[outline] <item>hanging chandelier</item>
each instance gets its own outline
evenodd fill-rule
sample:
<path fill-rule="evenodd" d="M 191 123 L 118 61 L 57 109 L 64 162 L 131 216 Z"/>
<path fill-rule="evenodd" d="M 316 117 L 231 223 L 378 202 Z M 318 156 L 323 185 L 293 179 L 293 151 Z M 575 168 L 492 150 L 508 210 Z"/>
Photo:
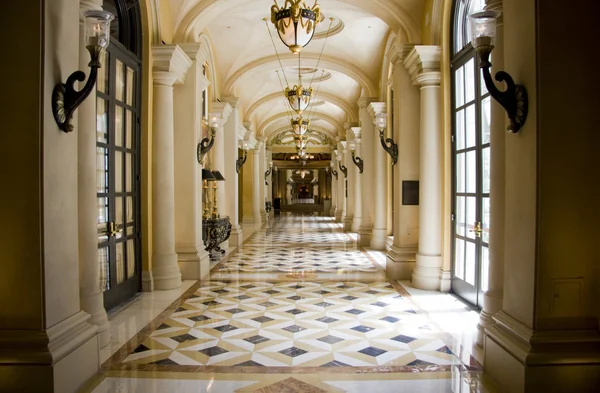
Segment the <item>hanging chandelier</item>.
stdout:
<path fill-rule="evenodd" d="M 271 21 L 275 26 L 282 42 L 289 48 L 292 53 L 297 54 L 310 42 L 313 37 L 316 26 L 322 19 L 320 8 L 316 0 L 312 8 L 308 8 L 304 0 L 285 0 L 284 5 L 280 8 L 277 3 L 277 0 L 274 0 L 275 5 L 271 6 Z"/>
<path fill-rule="evenodd" d="M 303 136 L 295 136 L 294 138 L 297 149 L 301 149 L 305 148 L 308 142 Z"/>
<path fill-rule="evenodd" d="M 302 179 L 304 179 L 306 175 L 310 173 L 310 171 L 305 169 L 301 169 L 303 170 L 299 170 L 295 172 L 295 173 L 300 175 Z"/>
<path fill-rule="evenodd" d="M 305 134 L 307 132 L 310 125 L 310 120 L 304 120 L 301 116 L 294 119 L 292 118 L 290 121 L 292 129 L 293 132 L 297 135 L 301 136 Z"/>
<path fill-rule="evenodd" d="M 312 97 L 313 92 L 313 88 L 305 88 L 301 83 L 301 78 L 300 80 L 300 85 L 294 85 L 293 88 L 286 87 L 285 92 L 285 96 L 289 103 L 292 108 L 296 113 L 301 114 L 308 106 Z"/>

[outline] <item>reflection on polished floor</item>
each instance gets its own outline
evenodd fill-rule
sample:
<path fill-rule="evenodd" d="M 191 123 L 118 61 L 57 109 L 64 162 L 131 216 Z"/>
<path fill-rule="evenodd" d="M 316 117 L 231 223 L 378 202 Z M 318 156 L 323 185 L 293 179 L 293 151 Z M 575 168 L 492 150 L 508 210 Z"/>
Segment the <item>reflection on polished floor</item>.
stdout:
<path fill-rule="evenodd" d="M 210 278 L 202 282 L 185 282 L 182 291 L 171 291 L 172 302 L 164 308 L 166 299 L 138 308 L 148 293 L 112 318 L 114 343 L 103 365 L 103 372 L 84 391 L 103 392 L 363 392 L 375 387 L 381 392 L 488 392 L 480 385 L 481 365 L 468 336 L 475 334 L 476 314 L 449 295 L 413 290 L 407 283 L 388 282 L 379 260 L 384 254 L 357 249 L 354 239 L 344 233 L 332 218 L 309 215 L 287 215 L 278 217 L 265 225 L 213 268 Z M 130 321 L 137 311 L 145 315 L 145 326 Z M 152 321 L 148 320 L 148 309 L 153 310 Z"/>

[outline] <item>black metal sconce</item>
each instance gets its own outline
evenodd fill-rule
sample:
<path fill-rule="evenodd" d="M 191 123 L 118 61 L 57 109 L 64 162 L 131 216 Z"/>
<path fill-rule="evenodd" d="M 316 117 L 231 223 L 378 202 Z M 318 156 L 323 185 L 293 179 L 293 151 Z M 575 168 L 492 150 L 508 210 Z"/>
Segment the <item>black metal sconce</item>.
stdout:
<path fill-rule="evenodd" d="M 334 177 L 335 175 L 336 181 L 338 178 L 338 173 L 334 168 L 334 163 L 332 162 L 330 162 L 331 172 Z M 330 168 L 325 168 L 328 169 Z"/>
<path fill-rule="evenodd" d="M 96 83 L 97 77 L 97 70 L 102 67 L 99 59 L 102 50 L 106 49 L 109 43 L 110 33 L 110 22 L 114 19 L 114 15 L 107 11 L 95 10 L 91 10 L 84 13 L 85 21 L 85 32 L 86 48 L 89 52 L 91 58 L 88 64 L 90 71 L 87 82 L 81 90 L 77 91 L 73 88 L 76 81 L 81 82 L 85 80 L 85 73 L 79 70 L 72 73 L 67 79 L 66 83 L 60 83 L 54 86 L 52 96 L 52 112 L 59 129 L 67 133 L 73 131 L 73 126 L 71 122 L 73 114 L 79 105 L 86 99 L 93 89 Z"/>
<path fill-rule="evenodd" d="M 268 184 L 267 178 L 270 174 L 271 176 L 273 164 L 271 161 L 269 164 L 269 169 L 264 173 L 265 179 L 265 185 L 269 185 Z"/>
<path fill-rule="evenodd" d="M 352 159 L 354 163 L 358 168 L 359 169 L 359 173 L 362 174 L 363 172 L 364 166 L 364 162 L 362 158 L 360 157 L 355 156 L 355 145 L 353 141 L 350 145 L 351 155 Z"/>
<path fill-rule="evenodd" d="M 220 114 L 209 114 L 210 118 L 210 137 L 203 138 L 197 145 L 197 159 L 200 164 L 207 153 L 210 151 L 214 144 L 216 132 L 217 132 L 219 125 Z"/>
<path fill-rule="evenodd" d="M 243 157 L 238 157 L 238 159 L 236 161 L 236 171 L 239 175 L 240 170 L 245 163 L 247 159 L 247 150 L 244 150 L 244 154 Z"/>
<path fill-rule="evenodd" d="M 480 58 L 480 66 L 486 87 L 490 94 L 506 111 L 509 117 L 510 123 L 506 130 L 510 133 L 517 133 L 521 128 L 526 120 L 528 112 L 528 97 L 527 92 L 524 86 L 520 84 L 516 84 L 510 75 L 504 71 L 500 71 L 495 74 L 496 81 L 501 82 L 506 82 L 507 87 L 505 91 L 499 91 L 493 82 L 490 71 L 491 65 L 489 58 L 494 46 L 496 31 L 496 20 L 501 14 L 495 11 L 482 11 L 473 13 L 469 16 L 472 35 L 472 45 L 476 50 Z"/>
<path fill-rule="evenodd" d="M 387 124 L 387 113 L 376 113 L 376 119 L 375 124 L 379 131 L 379 136 L 381 144 L 384 150 L 389 154 L 392 159 L 392 166 L 396 164 L 398 159 L 398 146 L 392 138 L 384 138 L 384 132 L 386 128 Z"/>
<path fill-rule="evenodd" d="M 342 165 L 340 160 L 339 162 L 338 160 L 338 165 L 340 170 L 344 175 L 345 178 L 347 178 L 347 170 L 346 166 Z"/>

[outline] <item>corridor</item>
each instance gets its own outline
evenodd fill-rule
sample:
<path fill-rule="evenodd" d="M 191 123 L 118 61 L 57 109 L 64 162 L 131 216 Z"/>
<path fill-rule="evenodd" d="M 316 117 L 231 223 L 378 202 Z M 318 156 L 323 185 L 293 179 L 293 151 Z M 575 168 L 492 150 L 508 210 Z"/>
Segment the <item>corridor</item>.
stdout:
<path fill-rule="evenodd" d="M 85 392 L 262 392 L 363 392 L 375 387 L 380 392 L 488 392 L 480 384 L 481 364 L 474 358 L 465 332 L 474 331 L 478 316 L 450 295 L 414 290 L 408 282 L 387 281 L 380 261 L 385 260 L 382 253 L 357 249 L 356 242 L 333 218 L 310 215 L 282 215 L 272 219 L 255 232 L 237 249 L 215 264 L 207 281 L 192 283 L 187 290 L 119 349 L 104 362 L 102 376 L 89 382 Z M 111 317 L 114 337 L 120 324 L 132 324 L 118 314 Z M 144 302 L 144 294 L 127 308 L 135 310 L 136 302 Z M 140 306 L 140 313 L 157 306 Z"/>

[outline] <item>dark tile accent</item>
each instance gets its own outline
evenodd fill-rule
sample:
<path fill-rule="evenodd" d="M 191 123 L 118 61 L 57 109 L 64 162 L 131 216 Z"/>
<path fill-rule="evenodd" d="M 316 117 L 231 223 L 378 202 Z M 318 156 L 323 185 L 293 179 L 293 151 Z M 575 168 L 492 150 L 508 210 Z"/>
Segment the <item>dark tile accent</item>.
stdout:
<path fill-rule="evenodd" d="M 373 306 L 381 307 L 385 307 L 389 305 L 389 304 L 379 301 L 371 304 Z"/>
<path fill-rule="evenodd" d="M 249 289 L 257 287 L 251 284 L 246 284 L 248 285 L 241 286 L 240 288 Z"/>
<path fill-rule="evenodd" d="M 212 318 L 203 315 L 199 315 L 199 316 L 188 317 L 187 319 L 191 320 L 195 322 L 199 322 L 211 319 Z"/>
<path fill-rule="evenodd" d="M 268 302 L 264 302 L 257 304 L 259 305 L 267 308 L 278 304 L 274 303 L 267 301 Z"/>
<path fill-rule="evenodd" d="M 365 311 L 358 309 L 355 308 L 350 310 L 344 311 L 351 314 L 358 315 L 365 312 Z"/>
<path fill-rule="evenodd" d="M 313 293 L 317 294 L 326 294 L 331 293 L 330 291 L 321 290 Z"/>
<path fill-rule="evenodd" d="M 228 293 L 229 291 L 225 289 L 221 289 L 217 290 L 211 291 L 218 294 Z"/>
<path fill-rule="evenodd" d="M 175 312 L 176 313 L 185 311 L 189 311 L 190 310 L 180 307 L 176 309 Z"/>
<path fill-rule="evenodd" d="M 415 360 L 407 364 L 407 366 L 432 366 L 436 364 L 432 363 L 422 360 L 418 359 Z"/>
<path fill-rule="evenodd" d="M 198 338 L 186 333 L 186 334 L 170 337 L 171 339 L 176 341 L 180 343 L 182 343 L 186 341 L 196 340 Z"/>
<path fill-rule="evenodd" d="M 295 296 L 288 297 L 288 299 L 296 301 L 299 300 L 303 299 L 305 298 L 297 295 L 293 295 Z"/>
<path fill-rule="evenodd" d="M 245 300 L 251 298 L 250 296 L 244 295 L 241 295 L 233 297 L 236 298 L 240 300 Z"/>
<path fill-rule="evenodd" d="M 330 323 L 338 321 L 338 319 L 329 317 L 323 317 L 315 320 L 317 320 L 317 321 L 329 324 Z"/>
<path fill-rule="evenodd" d="M 296 308 L 286 311 L 286 313 L 291 313 L 289 314 L 297 315 L 305 312 L 305 311 Z"/>
<path fill-rule="evenodd" d="M 357 299 L 358 299 L 358 297 L 352 296 L 347 296 L 340 298 L 342 299 L 350 301 Z"/>
<path fill-rule="evenodd" d="M 133 353 L 137 353 L 147 351 L 151 349 L 145 346 L 146 345 L 140 344 L 133 352 Z"/>
<path fill-rule="evenodd" d="M 290 357 L 294 357 L 302 355 L 308 352 L 304 350 L 299 348 L 293 347 L 291 347 L 289 348 L 278 352 Z"/>
<path fill-rule="evenodd" d="M 301 331 L 306 330 L 306 328 L 296 325 L 293 325 L 286 327 L 281 330 L 285 330 L 289 332 L 296 333 Z"/>
<path fill-rule="evenodd" d="M 246 341 L 253 344 L 258 344 L 264 342 L 271 340 L 270 339 L 263 337 L 259 335 L 254 335 L 254 336 L 247 338 L 243 339 Z"/>
<path fill-rule="evenodd" d="M 208 301 L 201 304 L 203 304 L 207 306 L 213 306 L 221 304 L 222 303 L 212 300 L 210 301 Z"/>
<path fill-rule="evenodd" d="M 417 312 L 415 310 L 411 309 L 409 310 L 405 310 L 404 312 L 415 314 L 417 314 Z"/>
<path fill-rule="evenodd" d="M 263 323 L 272 321 L 275 319 L 265 316 L 260 316 L 262 317 L 253 318 L 252 320 L 257 321 L 255 322 Z"/>
<path fill-rule="evenodd" d="M 232 314 L 243 313 L 241 312 L 245 312 L 248 311 L 240 308 L 234 308 L 232 309 L 226 310 L 226 312 L 228 312 Z"/>
<path fill-rule="evenodd" d="M 403 335 L 399 335 L 390 339 L 393 340 L 404 343 L 410 343 L 418 339 L 408 336 Z"/>
<path fill-rule="evenodd" d="M 321 307 L 328 307 L 334 304 L 326 302 L 318 302 L 320 303 L 316 303 L 315 305 Z"/>
<path fill-rule="evenodd" d="M 350 365 L 344 363 L 339 361 L 334 360 L 334 361 L 327 363 L 321 366 L 322 367 L 349 367 Z"/>
<path fill-rule="evenodd" d="M 269 294 L 276 294 L 281 292 L 273 290 L 267 290 L 269 291 L 264 291 L 264 293 Z"/>
<path fill-rule="evenodd" d="M 338 342 L 345 340 L 331 335 L 327 335 L 318 339 L 320 341 L 330 344 L 334 344 Z"/>
<path fill-rule="evenodd" d="M 381 320 L 392 323 L 394 323 L 400 320 L 401 319 L 390 316 L 386 316 L 388 317 L 381 318 Z"/>
<path fill-rule="evenodd" d="M 224 333 L 225 332 L 236 330 L 238 329 L 237 327 L 227 324 L 226 325 L 222 325 L 217 327 L 212 328 L 214 329 Z"/>
<path fill-rule="evenodd" d="M 229 352 L 228 351 L 224 349 L 217 346 L 213 346 L 215 347 L 212 347 L 200 350 L 197 352 L 200 352 L 210 357 L 215 356 L 222 354 Z"/>
<path fill-rule="evenodd" d="M 173 326 L 170 326 L 164 323 L 162 323 L 157 329 L 157 330 L 170 328 Z"/>
<path fill-rule="evenodd" d="M 372 295 L 380 293 L 379 291 L 371 290 L 367 290 L 369 291 L 365 291 L 364 293 L 370 294 L 374 294 Z"/>
<path fill-rule="evenodd" d="M 358 351 L 358 352 L 371 356 L 376 357 L 387 352 L 387 351 L 378 348 L 372 347 L 368 347 Z"/>
<path fill-rule="evenodd" d="M 360 332 L 365 333 L 366 333 L 371 331 L 375 329 L 374 328 L 362 325 L 357 326 L 350 329 Z"/>
<path fill-rule="evenodd" d="M 435 351 L 440 352 L 453 355 L 453 352 L 446 346 L 444 346 L 440 348 Z"/>
<path fill-rule="evenodd" d="M 263 367 L 265 366 L 261 364 L 251 360 L 241 363 L 240 363 L 235 366 L 253 367 Z"/>
<path fill-rule="evenodd" d="M 179 364 L 170 359 L 166 358 L 168 359 L 157 360 L 159 361 L 152 362 L 149 364 L 164 365 L 179 365 Z"/>

